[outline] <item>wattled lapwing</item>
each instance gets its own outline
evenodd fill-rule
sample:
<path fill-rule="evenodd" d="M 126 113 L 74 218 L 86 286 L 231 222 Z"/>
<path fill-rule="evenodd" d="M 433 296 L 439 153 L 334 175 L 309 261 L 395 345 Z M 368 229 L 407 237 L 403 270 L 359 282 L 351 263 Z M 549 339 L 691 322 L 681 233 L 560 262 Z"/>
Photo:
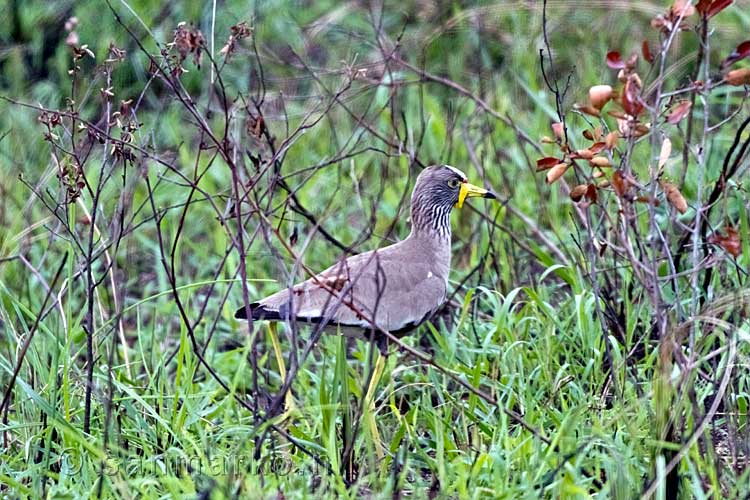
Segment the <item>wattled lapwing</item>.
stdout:
<path fill-rule="evenodd" d="M 286 288 L 236 311 L 235 318 L 246 319 L 249 312 L 254 320 L 310 323 L 333 333 L 356 334 L 376 340 L 381 352 L 385 352 L 387 341 L 381 330 L 400 336 L 414 329 L 438 310 L 446 300 L 451 262 L 451 237 L 450 214 L 453 207 L 461 208 L 466 198 L 477 197 L 496 199 L 494 192 L 469 184 L 466 175 L 450 165 L 436 165 L 424 169 L 417 178 L 411 199 L 411 232 L 407 238 L 395 244 L 353 256 L 339 262 L 317 275 L 290 288 Z M 371 382 L 376 384 L 383 367 L 383 358 L 379 357 Z M 368 394 L 375 387 L 371 384 Z"/>

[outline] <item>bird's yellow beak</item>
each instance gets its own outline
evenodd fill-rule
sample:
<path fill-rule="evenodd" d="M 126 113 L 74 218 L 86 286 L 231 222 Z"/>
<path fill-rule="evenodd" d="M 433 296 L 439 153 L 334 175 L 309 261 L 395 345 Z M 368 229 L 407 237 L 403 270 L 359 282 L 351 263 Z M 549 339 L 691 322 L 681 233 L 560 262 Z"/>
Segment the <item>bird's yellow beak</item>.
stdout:
<path fill-rule="evenodd" d="M 467 182 L 463 182 L 460 187 L 459 196 L 456 205 L 457 208 L 461 208 L 466 198 L 475 197 L 481 197 L 491 199 L 496 199 L 497 197 L 494 193 L 488 190 L 471 184 Z"/>

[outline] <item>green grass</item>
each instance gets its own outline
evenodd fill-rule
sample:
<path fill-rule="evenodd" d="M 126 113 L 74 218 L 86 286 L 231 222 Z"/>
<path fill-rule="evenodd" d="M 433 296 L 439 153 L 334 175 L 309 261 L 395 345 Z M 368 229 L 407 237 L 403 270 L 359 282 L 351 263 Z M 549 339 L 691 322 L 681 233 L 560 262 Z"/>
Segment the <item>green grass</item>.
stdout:
<path fill-rule="evenodd" d="M 280 416 L 259 419 L 239 401 L 259 405 L 260 417 L 284 381 L 265 325 L 251 333 L 231 315 L 242 302 L 239 255 L 232 247 L 237 221 L 221 222 L 232 206 L 231 175 L 226 163 L 202 147 L 198 126 L 161 80 L 150 80 L 148 60 L 104 3 L 90 2 L 5 2 L 5 10 L 19 15 L 0 29 L 0 96 L 0 143 L 0 397 L 11 380 L 23 343 L 33 334 L 0 425 L 0 494 L 8 497 L 281 498 L 629 498 L 638 497 L 700 425 L 725 373 L 731 374 L 719 409 L 678 463 L 681 498 L 734 498 L 750 489 L 750 468 L 732 465 L 732 445 L 739 464 L 747 457 L 749 380 L 747 307 L 713 310 L 684 351 L 695 364 L 690 371 L 673 370 L 669 384 L 660 385 L 659 343 L 649 333 L 655 315 L 630 270 L 618 260 L 608 272 L 623 283 L 619 303 L 624 339 L 600 324 L 583 235 L 568 196 L 533 170 L 541 153 L 467 97 L 439 83 L 419 83 L 417 74 L 402 69 L 389 78 L 403 80 L 392 100 L 392 87 L 360 78 L 328 109 L 332 96 L 346 81 L 346 66 L 366 67 L 376 82 L 381 56 L 371 22 L 381 14 L 354 2 L 219 2 L 215 23 L 215 53 L 224 45 L 231 26 L 246 20 L 253 28 L 268 87 L 264 111 L 277 146 L 287 137 L 285 115 L 292 130 L 306 119 L 321 119 L 286 149 L 280 171 L 303 204 L 330 234 L 359 253 L 408 235 L 406 197 L 419 170 L 409 162 L 410 146 L 423 163 L 446 162 L 463 169 L 475 183 L 493 187 L 509 205 L 479 202 L 453 215 L 454 249 L 451 288 L 458 292 L 448 314 L 437 316 L 404 342 L 432 358 L 429 364 L 392 346 L 371 407 L 364 399 L 375 353 L 369 343 L 324 335 L 304 360 L 291 386 L 294 408 Z M 399 57 L 473 91 L 537 143 L 555 120 L 554 100 L 540 75 L 538 50 L 543 47 L 540 5 L 525 2 L 424 2 L 386 2 L 382 28 L 389 44 L 401 36 Z M 112 72 L 113 104 L 143 96 L 133 143 L 177 168 L 172 170 L 145 156 L 124 168 L 95 147 L 85 170 L 90 186 L 104 179 L 94 247 L 115 241 L 120 209 L 130 230 L 94 264 L 94 363 L 90 433 L 85 431 L 87 307 L 86 258 L 78 243 L 89 243 L 92 196 L 84 190 L 79 202 L 67 204 L 38 112 L 10 101 L 63 110 L 71 94 L 70 57 L 61 24 L 72 15 L 79 17 L 78 35 L 102 64 L 111 41 L 128 52 Z M 560 80 L 572 75 L 565 107 L 585 100 L 588 86 L 616 81 L 603 59 L 608 50 L 637 51 L 643 38 L 657 39 L 648 21 L 667 7 L 659 2 L 550 2 L 550 36 Z M 321 270 L 341 256 L 309 221 L 289 209 L 284 191 L 262 179 L 255 191 L 279 235 L 252 239 L 247 248 L 248 292 L 252 300 L 303 276 L 287 245 L 313 270 Z M 169 42 L 178 21 L 193 23 L 211 41 L 212 3 L 179 2 L 168 7 L 141 0 L 112 5 L 152 54 Z M 746 290 L 749 249 L 746 191 L 735 183 L 717 228 L 733 222 L 740 232 L 743 254 L 735 261 L 719 258 L 708 296 L 708 312 L 723 297 Z M 197 67 L 188 59 L 182 82 L 215 134 L 224 126 L 220 101 L 210 89 L 210 64 Z M 750 26 L 750 3 L 740 0 L 716 17 L 712 59 L 717 62 L 739 43 Z M 260 75 L 249 39 L 220 74 L 231 96 L 257 96 Z M 74 96 L 82 117 L 95 123 L 102 114 L 103 75 L 84 57 Z M 270 149 L 245 131 L 246 109 L 238 98 L 230 138 L 256 156 L 270 157 Z M 710 141 L 706 176 L 713 183 L 736 129 L 733 124 Z M 174 250 L 176 290 L 191 324 L 182 320 L 164 263 L 148 185 L 158 214 L 168 262 Z M 721 90 L 712 100 L 717 120 L 743 102 L 740 93 Z M 293 349 L 301 356 L 310 332 L 302 330 L 296 345 L 282 327 L 280 340 L 287 371 Z M 573 149 L 584 146 L 585 116 L 569 113 Z M 664 402 L 677 427 L 677 443 L 661 436 Z M 222 384 L 201 364 L 190 340 L 191 331 L 198 342 Z M 695 39 L 685 35 L 674 56 L 695 53 Z M 205 170 L 190 204 L 185 179 Z M 689 57 L 669 82 L 681 82 L 693 71 Z M 694 201 L 696 180 L 691 169 L 683 194 Z M 258 392 L 255 397 L 252 344 L 257 338 Z M 650 156 L 641 151 L 635 170 L 645 175 Z M 538 234 L 554 244 L 571 263 L 565 266 Z M 316 72 L 316 79 L 299 65 L 293 50 Z M 244 228 L 251 236 L 260 220 L 252 216 Z M 668 226 L 668 203 L 662 203 L 660 223 Z M 61 144 L 72 147 L 70 134 L 58 129 Z M 404 151 L 388 145 L 379 136 L 402 142 Z M 537 436 L 508 414 L 519 413 Z M 332 162 L 339 150 L 354 157 Z M 67 254 L 60 278 L 52 281 Z"/>

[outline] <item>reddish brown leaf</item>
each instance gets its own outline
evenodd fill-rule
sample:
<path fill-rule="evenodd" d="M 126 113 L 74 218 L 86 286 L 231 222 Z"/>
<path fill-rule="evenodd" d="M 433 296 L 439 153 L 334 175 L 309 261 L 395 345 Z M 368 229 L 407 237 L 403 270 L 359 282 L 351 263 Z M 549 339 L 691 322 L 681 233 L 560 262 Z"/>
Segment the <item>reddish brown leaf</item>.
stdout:
<path fill-rule="evenodd" d="M 738 57 L 743 58 L 750 56 L 750 40 L 746 40 L 738 45 L 733 53 L 737 55 Z"/>
<path fill-rule="evenodd" d="M 587 198 L 593 203 L 597 203 L 598 199 L 598 193 L 596 185 L 592 184 L 589 184 L 587 188 L 586 195 Z"/>
<path fill-rule="evenodd" d="M 638 196 L 635 201 L 643 203 L 653 204 L 654 206 L 658 207 L 660 204 L 659 200 L 650 196 Z"/>
<path fill-rule="evenodd" d="M 562 176 L 566 171 L 569 165 L 565 163 L 560 163 L 553 167 L 547 172 L 546 179 L 547 184 L 552 184 Z"/>
<path fill-rule="evenodd" d="M 723 248 L 729 254 L 736 258 L 739 257 L 742 252 L 742 247 L 738 232 L 731 226 L 726 226 L 726 234 L 723 234 L 716 232 L 709 236 L 708 241 L 709 243 L 717 245 Z"/>
<path fill-rule="evenodd" d="M 552 157 L 545 157 L 537 160 L 537 172 L 549 169 L 562 162 L 560 159 Z"/>
<path fill-rule="evenodd" d="M 259 138 L 261 137 L 265 128 L 264 120 L 263 116 L 256 117 L 252 116 L 249 116 L 246 123 L 246 129 L 248 133 L 253 136 Z"/>
<path fill-rule="evenodd" d="M 750 56 L 750 40 L 746 40 L 738 45 L 732 53 L 723 60 L 721 64 L 721 68 L 723 69 L 740 60 Z"/>
<path fill-rule="evenodd" d="M 583 137 L 591 141 L 595 140 L 594 139 L 594 137 L 592 133 L 589 129 L 585 129 L 582 133 Z"/>
<path fill-rule="evenodd" d="M 643 106 L 640 96 L 641 86 L 640 80 L 636 74 L 631 74 L 628 78 L 622 93 L 621 102 L 624 111 L 631 116 L 636 117 L 641 113 Z"/>
<path fill-rule="evenodd" d="M 613 174 L 611 184 L 614 190 L 618 197 L 623 198 L 627 193 L 629 186 L 628 182 L 623 175 L 620 170 L 616 170 Z"/>
<path fill-rule="evenodd" d="M 575 202 L 579 202 L 586 194 L 588 190 L 589 186 L 585 184 L 581 184 L 583 185 L 578 185 L 573 188 L 570 192 L 570 198 Z"/>
<path fill-rule="evenodd" d="M 597 189 L 596 185 L 592 184 L 581 184 L 583 185 L 578 185 L 573 188 L 570 193 L 570 198 L 575 202 L 580 202 L 584 197 L 592 203 L 596 203 L 598 199 Z"/>
<path fill-rule="evenodd" d="M 738 70 L 729 71 L 726 76 L 726 80 L 730 85 L 737 86 L 750 85 L 750 68 L 736 69 Z"/>
<path fill-rule="evenodd" d="M 699 0 L 696 5 L 695 7 L 698 12 L 699 12 L 702 17 L 706 14 L 714 0 Z"/>
<path fill-rule="evenodd" d="M 601 152 L 606 147 L 606 143 L 604 142 L 597 142 L 592 145 L 592 146 L 588 148 L 593 154 L 597 154 Z"/>
<path fill-rule="evenodd" d="M 625 63 L 622 60 L 620 53 L 617 51 L 609 51 L 606 56 L 606 62 L 607 66 L 613 69 L 621 69 L 625 67 Z"/>
<path fill-rule="evenodd" d="M 695 5 L 695 9 L 705 18 L 709 19 L 717 14 L 733 3 L 733 0 L 699 0 L 697 4 Z"/>
<path fill-rule="evenodd" d="M 654 60 L 655 60 L 653 55 L 651 52 L 649 44 L 647 40 L 642 41 L 642 54 L 644 58 L 649 64 L 653 64 Z"/>
<path fill-rule="evenodd" d="M 669 182 L 663 181 L 661 185 L 669 202 L 674 206 L 676 210 L 683 214 L 687 211 L 688 207 L 687 203 L 684 197 L 677 187 Z"/>
<path fill-rule="evenodd" d="M 672 124 L 676 124 L 680 122 L 689 112 L 691 107 L 691 102 L 686 100 L 682 101 L 672 108 L 667 118 L 668 123 Z"/>

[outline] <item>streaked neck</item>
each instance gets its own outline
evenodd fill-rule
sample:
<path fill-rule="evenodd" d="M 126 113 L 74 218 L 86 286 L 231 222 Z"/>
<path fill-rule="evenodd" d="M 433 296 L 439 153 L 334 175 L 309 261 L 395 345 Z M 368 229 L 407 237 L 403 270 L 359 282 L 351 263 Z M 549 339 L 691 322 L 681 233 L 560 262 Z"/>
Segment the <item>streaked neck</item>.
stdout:
<path fill-rule="evenodd" d="M 432 202 L 428 198 L 417 195 L 412 201 L 411 208 L 411 223 L 412 225 L 411 234 L 415 236 L 425 237 L 443 242 L 444 241 L 450 243 L 451 237 L 450 214 L 452 207 L 451 205 L 440 204 Z"/>

